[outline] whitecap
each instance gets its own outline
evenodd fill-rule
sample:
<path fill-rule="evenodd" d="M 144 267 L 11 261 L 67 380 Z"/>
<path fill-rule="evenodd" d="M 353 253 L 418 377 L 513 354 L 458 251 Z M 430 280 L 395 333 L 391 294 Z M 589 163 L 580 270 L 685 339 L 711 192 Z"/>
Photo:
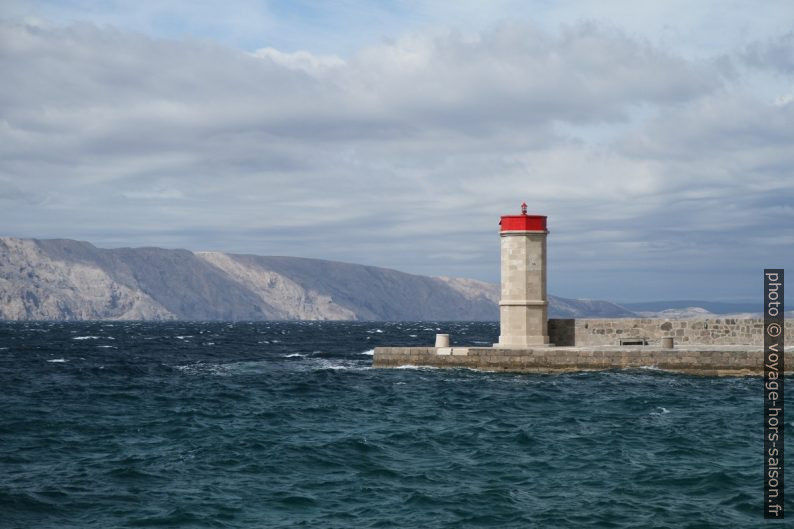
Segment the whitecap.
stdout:
<path fill-rule="evenodd" d="M 100 339 L 100 337 L 98 336 L 79 336 L 75 337 L 72 337 L 73 340 L 86 340 L 91 339 L 95 340 L 96 339 Z"/>
<path fill-rule="evenodd" d="M 272 361 L 262 360 L 260 361 L 245 361 L 225 363 L 209 363 L 199 362 L 191 364 L 172 366 L 176 369 L 187 375 L 207 375 L 227 377 L 232 376 L 258 374 L 268 371 Z"/>
<path fill-rule="evenodd" d="M 329 363 L 331 362 L 324 364 L 320 365 L 318 369 L 322 369 L 341 370 L 351 369 L 352 367 L 348 365 Z"/>
<path fill-rule="evenodd" d="M 98 345 L 97 348 L 111 348 L 116 349 L 116 347 L 115 346 L 107 345 Z"/>
<path fill-rule="evenodd" d="M 437 370 L 449 370 L 449 368 L 440 367 L 432 366 L 427 366 L 421 365 L 423 366 L 411 365 L 401 365 L 393 368 L 393 369 L 410 370 L 420 370 L 424 371 Z M 460 368 L 463 369 L 469 369 L 473 371 L 480 372 L 486 372 L 485 370 L 468 368 Z"/>
<path fill-rule="evenodd" d="M 228 368 L 222 364 L 209 364 L 198 362 L 199 363 L 178 366 L 174 366 L 176 369 L 187 375 L 205 375 L 207 374 L 219 376 L 229 376 Z"/>
<path fill-rule="evenodd" d="M 415 334 L 410 334 L 409 336 L 413 338 L 415 338 L 418 336 Z"/>
<path fill-rule="evenodd" d="M 305 354 L 297 353 L 290 353 L 292 354 L 283 355 L 284 358 L 303 357 L 307 356 Z"/>
<path fill-rule="evenodd" d="M 373 356 L 374 354 L 374 349 L 370 349 L 366 351 L 359 353 L 362 355 Z"/>
<path fill-rule="evenodd" d="M 180 336 L 177 336 L 175 337 L 181 340 L 184 340 L 188 338 L 192 338 L 194 336 L 192 335 L 184 335 Z"/>
<path fill-rule="evenodd" d="M 371 369 L 371 365 L 364 365 L 357 361 L 342 360 L 338 361 L 326 359 L 315 359 L 310 369 L 317 370 L 323 370 L 327 369 L 334 370 L 362 370 Z"/>
<path fill-rule="evenodd" d="M 66 359 L 62 358 L 55 358 L 57 359 L 52 359 L 46 361 L 49 363 L 66 363 L 67 361 Z"/>

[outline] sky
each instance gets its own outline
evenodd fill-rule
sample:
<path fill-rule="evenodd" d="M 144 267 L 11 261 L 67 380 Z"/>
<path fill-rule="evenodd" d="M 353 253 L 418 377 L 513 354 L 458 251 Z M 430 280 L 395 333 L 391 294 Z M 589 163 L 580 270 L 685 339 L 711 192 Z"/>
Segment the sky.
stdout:
<path fill-rule="evenodd" d="M 524 200 L 532 214 L 548 215 L 549 292 L 559 296 L 628 302 L 658 300 L 761 301 L 763 269 L 794 266 L 794 3 L 738 1 L 391 1 L 67 1 L 3 0 L 0 11 L 0 236 L 83 239 L 102 247 L 148 246 L 330 259 L 392 268 L 412 273 L 499 281 L 499 216 L 518 213 Z"/>

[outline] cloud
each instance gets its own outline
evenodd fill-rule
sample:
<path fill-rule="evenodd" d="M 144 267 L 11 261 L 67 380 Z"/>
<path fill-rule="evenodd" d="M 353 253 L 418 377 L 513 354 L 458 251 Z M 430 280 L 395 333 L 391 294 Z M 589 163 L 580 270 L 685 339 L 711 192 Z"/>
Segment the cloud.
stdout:
<path fill-rule="evenodd" d="M 134 2 L 110 2 L 99 0 L 4 0 L 2 14 L 5 19 L 46 19 L 61 24 L 86 21 L 105 27 L 115 27 L 164 38 L 177 39 L 189 38 L 210 40 L 250 52 L 267 46 L 285 52 L 305 50 L 323 55 L 333 53 L 345 58 L 360 49 L 380 42 L 383 38 L 436 27 L 452 27 L 476 33 L 505 20 L 530 21 L 545 31 L 554 32 L 562 25 L 593 20 L 619 27 L 627 34 L 646 36 L 657 46 L 690 57 L 709 57 L 732 52 L 747 43 L 790 31 L 794 18 L 789 0 L 765 0 L 763 10 L 748 2 L 668 0 L 664 2 L 639 2 L 627 0 L 604 2 L 599 0 L 549 1 L 504 0 L 440 2 L 436 0 L 413 0 L 397 2 L 374 2 L 370 0 L 348 0 L 333 2 L 318 2 L 270 0 L 237 0 L 233 4 L 204 0 L 138 0 Z"/>
<path fill-rule="evenodd" d="M 499 215 L 512 212 L 523 199 L 551 218 L 555 264 L 567 274 L 554 276 L 557 294 L 615 298 L 620 277 L 638 277 L 632 270 L 666 265 L 677 275 L 684 266 L 702 271 L 715 263 L 708 255 L 737 262 L 737 279 L 761 264 L 731 242 L 741 228 L 740 244 L 760 250 L 771 245 L 748 235 L 792 214 L 782 204 L 791 198 L 791 104 L 772 105 L 743 90 L 725 60 L 686 59 L 641 39 L 597 23 L 576 24 L 550 33 L 531 24 L 503 23 L 479 32 L 429 29 L 367 47 L 345 57 L 262 48 L 250 53 L 206 41 L 154 38 L 133 32 L 81 23 L 64 26 L 6 22 L 0 26 L 0 112 L 0 181 L 11 183 L 0 220 L 10 235 L 59 236 L 93 240 L 101 244 L 147 244 L 268 254 L 305 255 L 389 266 L 413 272 L 497 279 L 495 226 Z M 47 189 L 47 200 L 32 206 L 10 198 L 30 195 Z M 650 285 L 641 297 L 651 298 L 667 291 Z M 594 284 L 589 272 L 611 279 Z"/>
<path fill-rule="evenodd" d="M 304 51 L 285 53 L 271 47 L 267 47 L 256 50 L 252 55 L 255 57 L 266 59 L 288 68 L 300 70 L 310 74 L 316 75 L 325 73 L 327 70 L 344 66 L 344 61 L 336 55 L 324 56 L 320 56 Z"/>
<path fill-rule="evenodd" d="M 763 41 L 757 41 L 747 46 L 742 56 L 746 64 L 753 67 L 769 69 L 783 74 L 790 75 L 794 74 L 794 30 L 788 33 L 770 38 Z"/>
<path fill-rule="evenodd" d="M 561 120 L 577 123 L 595 121 L 622 121 L 631 106 L 685 101 L 717 89 L 721 80 L 711 68 L 697 68 L 689 63 L 615 31 L 589 23 L 568 28 L 556 35 L 549 35 L 527 24 L 502 23 L 491 31 L 469 35 L 453 32 L 413 35 L 388 44 L 368 48 L 352 59 L 345 82 L 352 91 L 390 110 L 427 124 L 455 130 L 483 129 L 489 126 L 511 126 L 519 128 Z"/>

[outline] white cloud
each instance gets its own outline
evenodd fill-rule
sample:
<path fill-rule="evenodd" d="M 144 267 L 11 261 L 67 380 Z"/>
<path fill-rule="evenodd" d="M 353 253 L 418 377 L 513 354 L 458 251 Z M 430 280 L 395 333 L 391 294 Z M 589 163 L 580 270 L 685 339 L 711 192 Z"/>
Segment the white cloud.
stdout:
<path fill-rule="evenodd" d="M 553 261 L 567 276 L 553 276 L 557 294 L 625 298 L 615 285 L 624 277 L 638 277 L 637 268 L 669 267 L 660 277 L 735 261 L 735 283 L 759 267 L 767 239 L 754 239 L 752 234 L 792 214 L 780 205 L 792 200 L 792 106 L 766 102 L 741 85 L 730 60 L 692 60 L 598 23 L 578 24 L 550 32 L 531 24 L 503 23 L 485 31 L 426 30 L 364 48 L 345 57 L 263 48 L 251 54 L 204 41 L 156 39 L 136 33 L 86 24 L 59 26 L 5 22 L 0 28 L 0 113 L 0 192 L 3 200 L 0 221 L 10 235 L 75 237 L 112 245 L 122 237 L 126 243 L 336 258 L 427 273 L 497 279 L 495 226 L 499 215 L 512 212 L 523 199 L 551 219 Z M 649 285 L 631 295 L 652 299 L 668 290 Z M 587 274 L 597 270 L 605 279 L 595 284 Z M 32 199 L 45 189 L 47 200 Z"/>
<path fill-rule="evenodd" d="M 259 58 L 270 60 L 282 66 L 303 71 L 310 74 L 317 75 L 326 73 L 327 70 L 340 67 L 345 64 L 343 60 L 336 55 L 324 56 L 315 55 L 306 51 L 300 51 L 288 53 L 282 52 L 271 47 L 267 47 L 256 50 L 252 55 Z"/>

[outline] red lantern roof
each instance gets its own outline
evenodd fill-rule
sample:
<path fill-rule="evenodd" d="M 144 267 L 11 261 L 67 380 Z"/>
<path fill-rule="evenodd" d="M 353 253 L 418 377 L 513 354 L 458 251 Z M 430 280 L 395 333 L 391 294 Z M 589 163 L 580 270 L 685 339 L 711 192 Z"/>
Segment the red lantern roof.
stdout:
<path fill-rule="evenodd" d="M 502 216 L 500 222 L 500 231 L 524 231 L 547 232 L 547 216 L 537 215 L 529 215 L 526 213 L 527 209 L 526 203 L 521 203 L 521 215 L 510 215 Z"/>

